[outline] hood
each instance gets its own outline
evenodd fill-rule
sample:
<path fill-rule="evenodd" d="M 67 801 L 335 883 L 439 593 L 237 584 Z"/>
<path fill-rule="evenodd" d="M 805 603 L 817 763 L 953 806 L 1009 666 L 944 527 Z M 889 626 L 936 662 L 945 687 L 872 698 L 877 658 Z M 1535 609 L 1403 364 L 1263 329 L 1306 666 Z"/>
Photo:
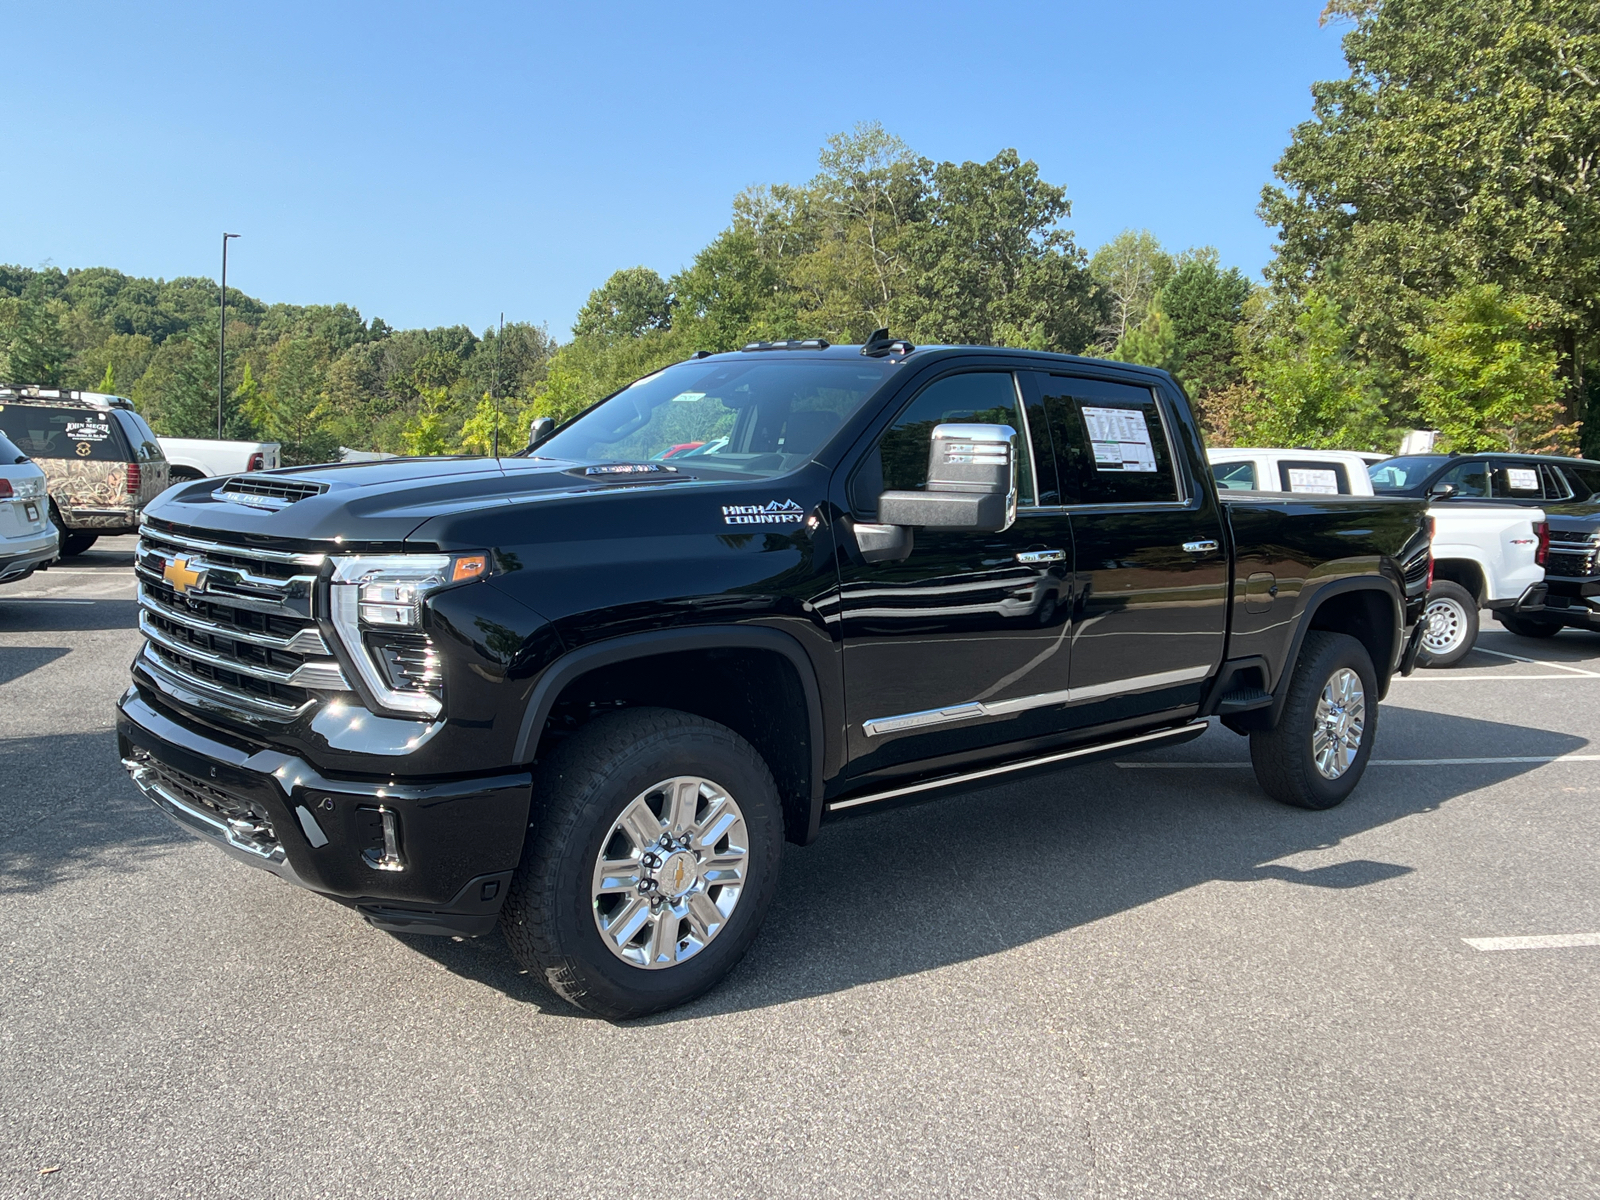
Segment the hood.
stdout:
<path fill-rule="evenodd" d="M 1546 504 L 1545 509 L 1547 519 L 1553 532 L 1557 531 L 1590 532 L 1600 528 L 1600 502 L 1590 500 L 1560 504 Z"/>
<path fill-rule="evenodd" d="M 695 477 L 661 464 L 599 464 L 540 458 L 500 459 L 431 457 L 316 466 L 201 480 L 169 489 L 146 509 L 149 518 L 202 530 L 353 546 L 400 544 L 423 523 L 438 516 L 578 493 L 649 490 L 680 486 Z"/>

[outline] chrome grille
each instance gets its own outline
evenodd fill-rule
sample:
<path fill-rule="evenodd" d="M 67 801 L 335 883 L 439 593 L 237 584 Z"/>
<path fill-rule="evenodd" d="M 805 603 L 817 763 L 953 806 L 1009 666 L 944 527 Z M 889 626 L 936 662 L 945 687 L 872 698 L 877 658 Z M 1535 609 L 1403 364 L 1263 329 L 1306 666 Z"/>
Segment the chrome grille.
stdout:
<path fill-rule="evenodd" d="M 1600 534 L 1587 534 L 1575 531 L 1555 530 L 1551 533 L 1546 575 L 1573 577 L 1586 577 L 1595 573 L 1597 553 L 1600 549 Z"/>
<path fill-rule="evenodd" d="M 325 556 L 267 549 L 167 533 L 146 525 L 136 553 L 141 631 L 146 639 L 143 657 L 158 682 L 167 676 L 215 701 L 255 715 L 291 720 L 315 704 L 317 691 L 349 692 L 350 687 L 312 617 L 313 588 Z"/>

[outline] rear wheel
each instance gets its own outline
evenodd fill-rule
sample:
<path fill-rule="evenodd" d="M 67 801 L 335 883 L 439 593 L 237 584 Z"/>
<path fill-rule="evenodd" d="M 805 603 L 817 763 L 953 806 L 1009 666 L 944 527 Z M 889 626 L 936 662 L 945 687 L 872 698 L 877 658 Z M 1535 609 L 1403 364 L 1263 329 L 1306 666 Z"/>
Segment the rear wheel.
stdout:
<path fill-rule="evenodd" d="M 1315 630 L 1307 632 L 1279 721 L 1273 730 L 1252 733 L 1249 744 L 1256 777 L 1265 791 L 1280 802 L 1309 809 L 1328 809 L 1342 802 L 1357 785 L 1369 760 L 1378 718 L 1376 677 L 1368 652 L 1360 642 L 1347 635 Z"/>
<path fill-rule="evenodd" d="M 1562 623 L 1543 618 L 1536 618 L 1507 612 L 1497 614 L 1497 619 L 1510 632 L 1517 636 L 1534 639 L 1545 639 L 1555 636 L 1564 627 Z"/>
<path fill-rule="evenodd" d="M 1476 598 L 1464 588 L 1450 581 L 1437 581 L 1430 591 L 1423 617 L 1424 628 L 1420 657 L 1421 665 L 1443 668 L 1453 666 L 1464 658 L 1473 648 L 1479 629 L 1479 614 Z"/>
<path fill-rule="evenodd" d="M 640 708 L 600 717 L 556 748 L 536 774 L 534 819 L 500 920 L 504 937 L 517 959 L 567 1001 L 612 1020 L 640 1016 L 682 1004 L 714 986 L 740 960 L 754 939 L 776 888 L 783 833 L 782 806 L 770 772 L 756 751 L 732 730 L 702 718 L 671 710 Z"/>

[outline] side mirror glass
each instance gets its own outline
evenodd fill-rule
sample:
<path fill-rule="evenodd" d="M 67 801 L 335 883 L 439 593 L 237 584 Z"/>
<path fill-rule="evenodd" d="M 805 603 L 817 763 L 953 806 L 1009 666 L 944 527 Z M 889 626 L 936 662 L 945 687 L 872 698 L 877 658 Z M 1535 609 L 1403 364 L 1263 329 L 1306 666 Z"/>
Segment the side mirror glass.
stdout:
<path fill-rule="evenodd" d="M 536 417 L 530 422 L 529 441 L 528 445 L 530 449 L 536 446 L 554 432 L 555 426 L 554 420 L 549 417 Z"/>
<path fill-rule="evenodd" d="M 1015 520 L 1018 499 L 1017 478 L 1017 432 L 1008 425 L 962 424 L 940 424 L 932 431 L 927 488 L 920 491 L 885 491 L 879 498 L 878 521 L 885 525 L 994 532 L 1006 531 Z"/>

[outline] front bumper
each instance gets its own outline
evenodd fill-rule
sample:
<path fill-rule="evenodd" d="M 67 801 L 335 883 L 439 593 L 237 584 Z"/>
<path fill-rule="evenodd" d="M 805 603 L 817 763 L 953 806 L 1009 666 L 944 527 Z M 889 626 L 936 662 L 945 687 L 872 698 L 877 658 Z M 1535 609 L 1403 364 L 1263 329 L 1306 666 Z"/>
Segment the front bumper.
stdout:
<path fill-rule="evenodd" d="M 47 525 L 42 532 L 21 537 L 0 539 L 0 583 L 22 576 L 40 565 L 52 561 L 59 554 L 59 537 L 54 527 Z"/>
<path fill-rule="evenodd" d="M 404 932 L 478 936 L 492 930 L 520 855 L 529 812 L 532 779 L 527 771 L 489 777 L 412 783 L 327 779 L 303 760 L 271 748 L 201 732 L 153 706 L 133 688 L 118 703 L 118 754 L 143 793 L 175 823 L 237 859 L 359 910 L 374 926 Z"/>

